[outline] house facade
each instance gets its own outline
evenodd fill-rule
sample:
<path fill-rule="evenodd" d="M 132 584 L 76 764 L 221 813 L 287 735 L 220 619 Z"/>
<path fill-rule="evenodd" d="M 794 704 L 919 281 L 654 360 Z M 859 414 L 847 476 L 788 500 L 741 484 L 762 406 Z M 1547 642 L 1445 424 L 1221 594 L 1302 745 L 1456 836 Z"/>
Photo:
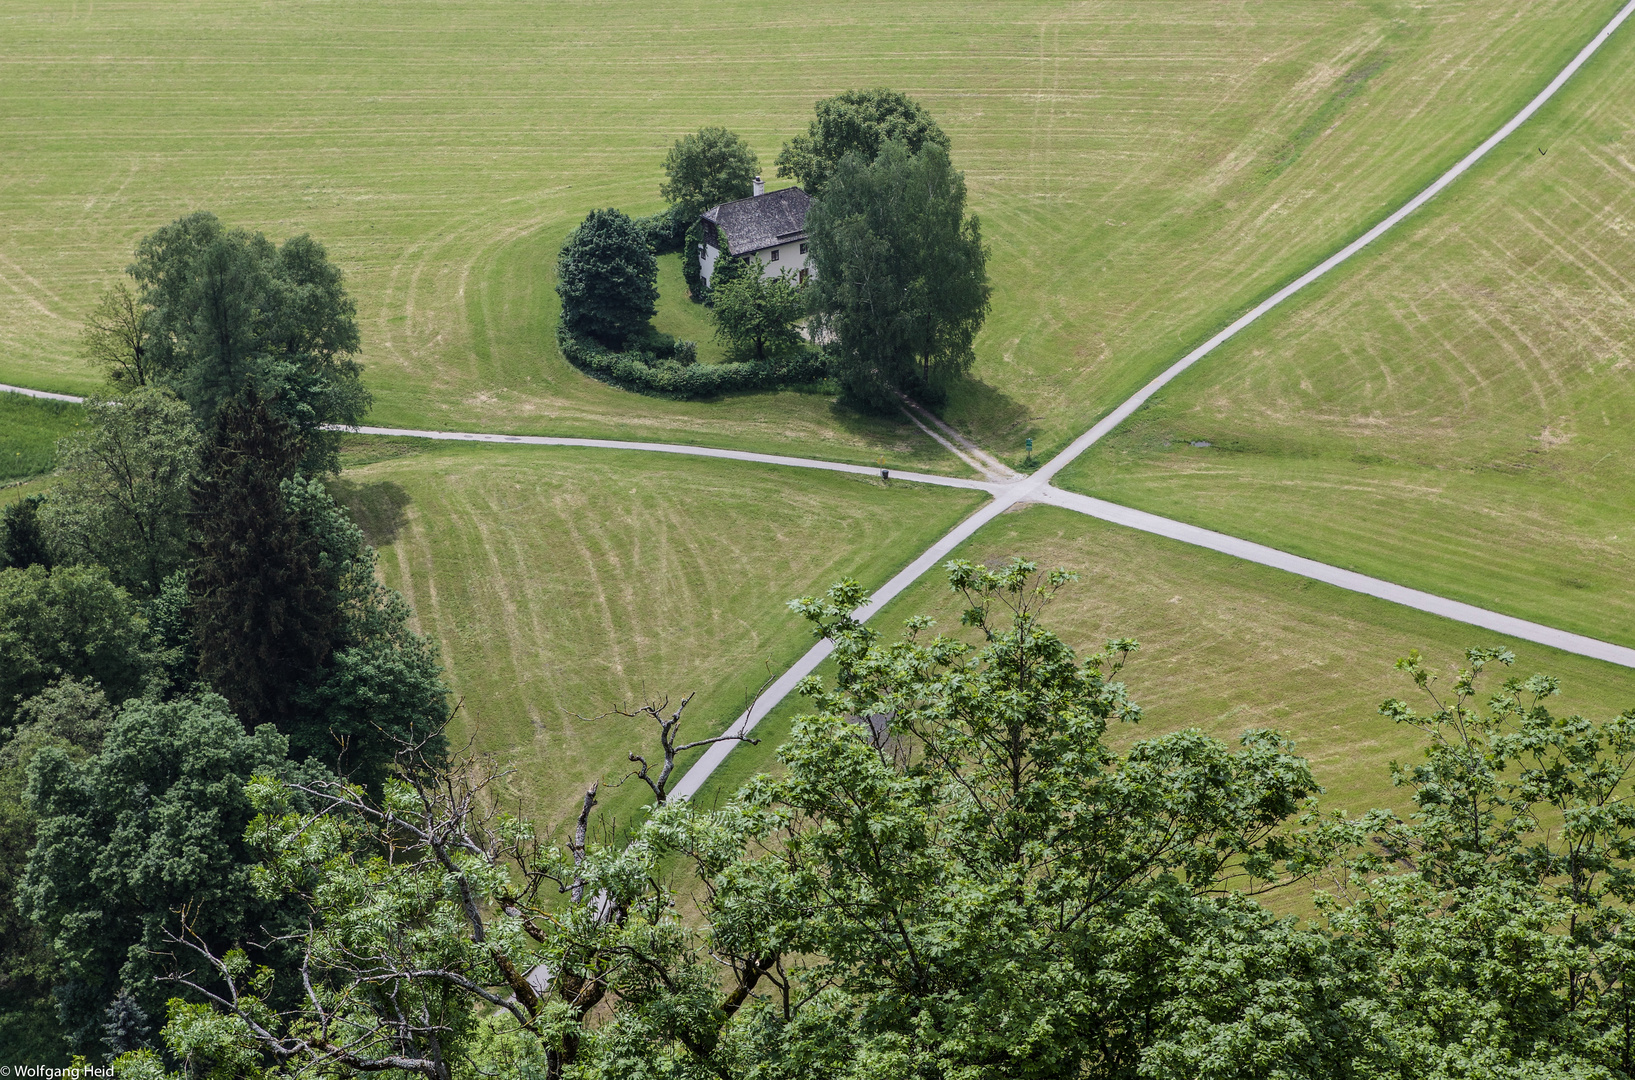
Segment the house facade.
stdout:
<path fill-rule="evenodd" d="M 718 205 L 708 210 L 701 216 L 700 226 L 703 242 L 699 253 L 701 274 L 706 285 L 710 282 L 725 239 L 729 250 L 734 256 L 754 260 L 760 264 L 763 276 L 776 277 L 786 269 L 802 285 L 813 273 L 808 260 L 808 240 L 804 222 L 811 198 L 797 186 L 766 193 L 761 178 L 756 176 L 752 197 Z"/>

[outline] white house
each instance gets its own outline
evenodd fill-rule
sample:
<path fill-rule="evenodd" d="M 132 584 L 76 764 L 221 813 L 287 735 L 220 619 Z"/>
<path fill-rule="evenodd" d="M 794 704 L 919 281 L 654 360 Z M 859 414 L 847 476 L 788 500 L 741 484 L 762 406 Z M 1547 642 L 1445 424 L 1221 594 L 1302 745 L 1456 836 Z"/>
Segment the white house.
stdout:
<path fill-rule="evenodd" d="M 787 268 L 802 285 L 811 277 L 805 219 L 811 198 L 797 186 L 766 193 L 760 176 L 756 176 L 751 197 L 719 205 L 704 212 L 700 223 L 703 242 L 699 255 L 703 280 L 708 285 L 721 250 L 721 237 L 725 236 L 729 249 L 734 256 L 754 259 L 761 264 L 763 276 L 776 277 Z"/>

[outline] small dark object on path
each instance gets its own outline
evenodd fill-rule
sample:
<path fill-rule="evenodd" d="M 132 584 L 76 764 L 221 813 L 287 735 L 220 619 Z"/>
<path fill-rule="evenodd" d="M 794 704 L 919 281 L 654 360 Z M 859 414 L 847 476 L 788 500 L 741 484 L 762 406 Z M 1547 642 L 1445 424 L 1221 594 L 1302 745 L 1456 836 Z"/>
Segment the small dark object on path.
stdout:
<path fill-rule="evenodd" d="M 889 481 L 889 471 L 886 469 L 881 469 L 880 473 L 882 480 Z"/>

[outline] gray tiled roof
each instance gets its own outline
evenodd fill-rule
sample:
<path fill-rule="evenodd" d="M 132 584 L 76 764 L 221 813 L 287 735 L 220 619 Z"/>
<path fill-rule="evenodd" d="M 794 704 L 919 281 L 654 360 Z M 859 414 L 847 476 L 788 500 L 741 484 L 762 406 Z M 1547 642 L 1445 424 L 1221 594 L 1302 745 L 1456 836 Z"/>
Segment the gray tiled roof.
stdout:
<path fill-rule="evenodd" d="M 798 187 L 791 187 L 716 206 L 706 211 L 701 217 L 725 234 L 733 254 L 742 255 L 805 237 L 804 221 L 811 198 Z"/>

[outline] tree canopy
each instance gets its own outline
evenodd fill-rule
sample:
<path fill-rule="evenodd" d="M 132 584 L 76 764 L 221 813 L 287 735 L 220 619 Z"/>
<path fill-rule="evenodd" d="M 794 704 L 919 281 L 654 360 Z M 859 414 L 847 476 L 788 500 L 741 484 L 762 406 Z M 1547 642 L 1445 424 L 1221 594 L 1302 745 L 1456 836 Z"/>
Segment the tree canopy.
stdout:
<path fill-rule="evenodd" d="M 927 111 L 917 102 L 900 92 L 885 88 L 848 91 L 815 103 L 815 116 L 804 135 L 794 136 L 782 149 L 776 161 L 779 177 L 793 177 L 810 196 L 820 197 L 841 160 L 849 153 L 854 153 L 871 162 L 888 141 L 901 141 L 915 154 L 928 144 L 950 149 L 950 140 Z"/>
<path fill-rule="evenodd" d="M 802 684 L 814 705 L 779 752 L 782 769 L 707 807 L 666 797 L 681 711 L 640 710 L 663 727 L 662 770 L 636 759 L 658 802 L 631 835 L 598 841 L 588 826 L 599 788 L 587 789 L 578 823 L 552 843 L 525 820 L 485 809 L 505 770 L 489 760 L 404 770 L 377 803 L 335 782 L 252 784 L 268 887 L 298 898 L 309 926 L 298 945 L 323 992 L 275 1006 L 241 957 L 191 936 L 189 987 L 210 1004 L 174 1002 L 164 1039 L 240 1068 L 273 1054 L 294 1070 L 323 1061 L 361 1072 L 391 1067 L 437 1080 L 501 1073 L 561 1080 L 667 1077 L 727 1080 L 1036 1078 L 1541 1080 L 1632 1075 L 1628 913 L 1635 846 L 1635 711 L 1602 723 L 1550 713 L 1553 678 L 1508 678 L 1478 707 L 1484 671 L 1511 662 L 1502 650 L 1474 649 L 1446 692 L 1416 654 L 1400 665 L 1434 704 L 1425 715 L 1394 699 L 1380 711 L 1427 736 L 1425 761 L 1392 772 L 1411 795 L 1411 813 L 1323 814 L 1312 770 L 1275 732 L 1249 730 L 1232 746 L 1190 729 L 1145 737 L 1120 674 L 1136 643 L 1120 639 L 1083 658 L 1043 625 L 1045 605 L 1073 576 L 1014 560 L 998 569 L 952 562 L 948 578 L 965 602 L 961 636 L 932 636 L 923 617 L 890 642 L 853 616 L 865 594 L 851 581 L 791 604 L 834 647 L 835 679 Z M 1319 920 L 1273 915 L 1257 897 L 1298 883 L 1316 891 Z M 314 1045 L 311 1030 L 350 1031 L 344 1050 Z M 152 1055 L 130 1059 L 143 1077 L 162 1075 Z"/>
<path fill-rule="evenodd" d="M 663 197 L 679 208 L 679 212 L 689 219 L 696 218 L 706 210 L 722 203 L 752 196 L 752 182 L 759 170 L 758 159 L 748 144 L 739 136 L 723 127 L 705 127 L 678 140 L 667 154 L 664 166 L 667 178 L 660 190 Z"/>
<path fill-rule="evenodd" d="M 44 932 L 72 990 L 63 996 L 69 1029 L 86 1049 L 100 1041 L 107 1007 L 121 987 L 135 994 L 150 1016 L 163 1017 L 165 999 L 173 993 L 160 980 L 176 960 L 164 931 L 179 927 L 183 908 L 194 930 L 226 948 L 249 926 L 277 926 L 270 903 L 257 896 L 250 879 L 254 859 L 244 839 L 253 812 L 244 788 L 255 774 L 297 776 L 286 761 L 284 739 L 269 725 L 248 734 L 218 696 L 130 704 L 112 722 L 97 753 L 81 761 L 58 745 L 39 749 L 29 765 L 27 799 L 36 819 L 37 841 L 17 890 L 19 905 Z"/>
<path fill-rule="evenodd" d="M 197 538 L 189 585 L 200 676 L 227 699 L 248 728 L 270 722 L 286 737 L 294 757 L 319 760 L 339 774 L 377 784 L 399 740 L 417 743 L 429 739 L 446 718 L 446 689 L 435 647 L 409 627 L 409 610 L 400 596 L 377 582 L 375 554 L 319 481 L 296 472 L 296 452 L 288 427 L 253 395 L 222 410 L 194 496 Z"/>
<path fill-rule="evenodd" d="M 336 596 L 325 587 L 320 545 L 287 506 L 282 484 L 294 476 L 299 459 L 289 426 L 252 392 L 246 400 L 229 402 L 218 414 L 192 501 L 197 532 L 190 581 L 202 678 L 223 697 L 249 728 L 274 722 L 287 733 L 296 713 L 295 697 L 301 687 L 313 685 L 332 648 L 332 638 L 340 616 Z"/>
<path fill-rule="evenodd" d="M 17 706 L 64 677 L 92 679 L 115 702 L 145 692 L 158 667 L 149 627 L 136 600 L 109 579 L 107 569 L 97 566 L 65 566 L 50 571 L 37 564 L 29 568 L 0 570 L 0 728 L 9 722 Z"/>
<path fill-rule="evenodd" d="M 156 595 L 164 579 L 180 569 L 187 554 L 190 492 L 198 470 L 201 438 L 187 406 L 167 392 L 153 387 L 135 387 L 118 399 L 91 398 L 87 404 L 91 427 L 60 441 L 57 467 L 64 478 L 45 504 L 45 521 L 59 561 L 106 565 L 117 583 L 141 595 Z"/>
<path fill-rule="evenodd" d="M 612 208 L 592 211 L 573 232 L 559 254 L 557 291 L 562 300 L 562 321 L 572 334 L 587 336 L 614 350 L 647 332 L 657 308 L 657 262 L 644 234 L 626 214 Z"/>
<path fill-rule="evenodd" d="M 29 763 L 39 750 L 54 745 L 75 761 L 99 750 L 112 713 L 104 695 L 91 682 L 64 678 L 23 703 L 17 711 L 15 726 L 0 741 L 0 1044 L 22 1060 L 48 1062 L 62 1048 L 52 1045 L 57 1011 L 52 992 L 57 968 L 48 935 L 18 908 L 16 892 L 36 840 L 35 817 L 25 797 Z"/>
<path fill-rule="evenodd" d="M 152 349 L 151 308 L 121 280 L 105 292 L 87 318 L 82 334 L 82 345 L 88 362 L 104 371 L 110 383 L 122 389 L 149 385 L 157 374 Z"/>
<path fill-rule="evenodd" d="M 7 504 L 0 512 L 0 570 L 11 566 L 20 569 L 40 564 L 49 569 L 53 562 L 40 520 L 40 511 L 45 501 L 45 495 L 34 494 Z"/>
<path fill-rule="evenodd" d="M 304 464 L 309 469 L 334 468 L 336 439 L 323 425 L 356 426 L 371 403 L 354 356 L 360 347 L 354 305 L 321 244 L 304 233 L 275 246 L 261 234 L 229 229 L 209 212 L 196 212 L 157 230 L 140 241 L 128 272 L 138 285 L 137 298 L 145 313 L 139 324 L 115 290 L 98 307 L 88 329 L 93 349 L 122 381 L 158 383 L 187 402 L 202 426 L 208 426 L 225 403 L 253 387 L 302 436 Z M 140 356 L 130 342 L 145 334 Z"/>
<path fill-rule="evenodd" d="M 834 372 L 853 397 L 876 406 L 892 404 L 895 392 L 912 388 L 935 397 L 953 376 L 967 371 L 974 359 L 973 342 L 990 306 L 986 259 L 978 218 L 965 215 L 965 184 L 940 144 L 929 142 L 916 154 L 907 143 L 893 140 L 871 160 L 853 152 L 840 160 L 823 196 L 810 207 L 806 220 L 815 275 L 808 298 L 820 336 L 831 339 Z"/>

